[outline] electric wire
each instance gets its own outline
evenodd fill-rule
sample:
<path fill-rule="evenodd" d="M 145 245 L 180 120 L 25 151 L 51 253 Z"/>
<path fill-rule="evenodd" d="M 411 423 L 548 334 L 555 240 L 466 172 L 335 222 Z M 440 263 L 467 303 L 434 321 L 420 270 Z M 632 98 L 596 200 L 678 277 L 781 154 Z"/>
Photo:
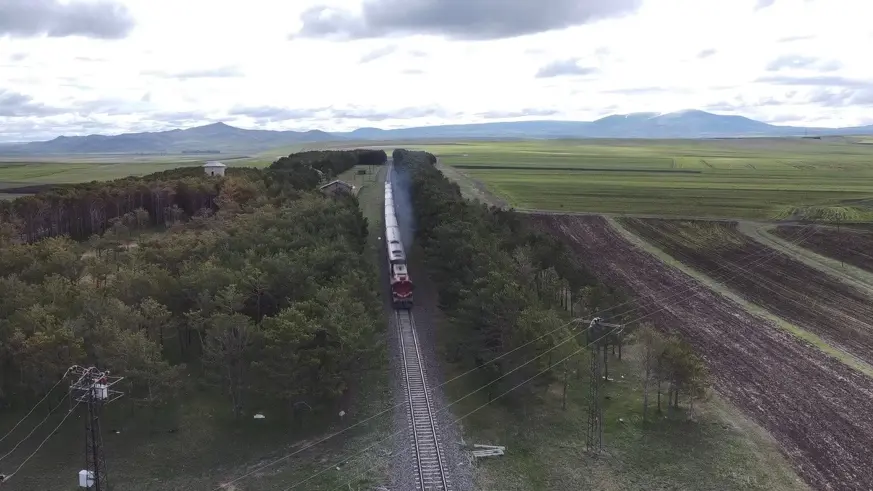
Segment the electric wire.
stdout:
<path fill-rule="evenodd" d="M 246 473 L 229 481 L 224 482 L 212 491 L 220 491 L 266 468 L 288 459 L 300 453 L 368 422 L 407 403 L 400 402 L 360 421 L 292 452 L 277 458 L 271 461 L 257 466 Z M 544 338 L 575 322 L 586 322 L 581 318 L 575 318 L 558 327 L 506 353 L 502 354 L 488 362 L 475 367 L 440 384 L 429 389 L 431 393 L 442 387 L 482 368 L 487 364 L 499 360 Z M 690 277 L 680 285 L 672 287 L 666 291 L 682 289 L 678 292 L 657 301 L 662 301 L 676 297 L 696 287 L 695 283 L 699 283 L 695 277 Z M 636 301 L 632 299 L 601 310 L 594 317 Z M 780 251 L 770 250 L 752 263 L 769 260 L 768 258 L 777 255 Z M 622 316 L 644 308 L 641 306 L 637 306 L 615 315 Z M 541 354 L 537 358 L 547 353 L 575 337 L 575 334 L 569 338 Z M 627 323 L 638 321 L 662 310 L 660 309 Z M 805 237 L 798 239 L 796 243 L 800 243 L 815 232 L 811 232 Z M 727 268 L 727 265 L 714 269 L 716 271 Z M 474 393 L 484 388 L 484 386 L 472 392 Z M 760 255 L 756 253 L 748 257 Z M 529 360 L 524 366 L 534 360 Z M 468 397 L 471 393 L 461 399 Z"/>
<path fill-rule="evenodd" d="M 681 303 L 681 300 L 672 304 L 664 305 L 643 315 L 629 321 L 613 329 L 605 334 L 600 338 L 582 347 L 554 364 L 558 365 L 575 355 L 591 346 L 591 345 L 604 337 L 608 336 L 624 325 L 637 322 L 652 315 L 664 310 L 668 307 L 675 304 Z M 537 377 L 553 369 L 549 367 L 489 401 L 454 421 L 455 424 L 496 400 Z M 398 435 L 405 430 L 401 430 L 389 435 L 337 464 L 343 464 L 390 438 Z M 437 411 L 436 414 L 439 414 L 455 404 L 486 387 L 489 383 L 458 399 Z M 299 482 L 284 490 L 288 491 L 314 478 L 330 469 L 326 468 L 302 481 Z M 686 297 L 686 299 L 698 294 L 704 290 L 698 281 L 697 286 L 692 294 Z M 550 349 L 538 356 L 513 370 L 514 371 L 550 351 Z M 360 476 L 380 463 L 376 463 L 357 475 Z M 513 372 L 510 372 L 490 383 L 493 383 Z M 354 481 L 357 477 L 343 484 L 344 486 Z M 641 307 L 636 307 L 630 311 L 639 309 Z M 737 276 L 741 273 L 737 273 L 732 276 Z M 773 253 L 769 255 L 776 257 Z M 798 242 L 802 241 L 804 239 L 799 239 Z M 558 348 L 556 346 L 551 349 Z"/>
<path fill-rule="evenodd" d="M 58 404 L 58 405 L 49 412 L 40 423 L 39 423 L 21 440 L 10 450 L 5 454 L 0 457 L 0 461 L 3 461 L 5 459 L 18 449 L 20 445 L 26 441 L 31 436 L 51 417 L 54 412 L 63 402 L 67 398 L 69 394 L 67 394 Z"/>
<path fill-rule="evenodd" d="M 32 414 L 36 408 L 46 400 L 54 389 L 58 387 L 66 378 L 66 377 L 75 366 L 67 369 L 64 374 L 34 406 L 30 410 L 24 417 L 20 420 L 2 437 L 0 437 L 0 444 L 9 436 Z"/>
<path fill-rule="evenodd" d="M 78 406 L 81 402 L 77 402 L 67 413 L 56 427 L 52 431 L 24 461 L 10 474 L 5 478 L 4 482 L 8 481 L 21 470 L 24 466 L 46 443 L 60 428 Z"/>
<path fill-rule="evenodd" d="M 289 491 L 331 469 L 349 461 L 379 444 L 406 431 L 406 429 L 401 429 L 377 441 L 373 444 L 354 454 L 350 457 L 329 467 L 327 467 L 303 480 L 283 490 L 284 491 Z M 516 389 L 533 379 L 552 370 L 552 367 L 548 367 L 505 392 L 487 402 L 461 417 L 453 421 L 453 424 L 459 422 L 479 410 Z M 518 369 L 539 357 L 538 356 L 508 373 L 454 401 L 440 409 L 434 412 L 434 416 L 440 414 L 467 397 L 498 381 Z M 554 366 L 558 365 L 590 347 L 595 343 L 615 332 L 624 326 L 619 325 L 592 342 L 588 343 L 552 365 Z M 353 480 L 341 485 L 339 489 L 358 478 L 357 476 Z M 376 466 L 374 465 L 363 470 L 366 472 Z"/>

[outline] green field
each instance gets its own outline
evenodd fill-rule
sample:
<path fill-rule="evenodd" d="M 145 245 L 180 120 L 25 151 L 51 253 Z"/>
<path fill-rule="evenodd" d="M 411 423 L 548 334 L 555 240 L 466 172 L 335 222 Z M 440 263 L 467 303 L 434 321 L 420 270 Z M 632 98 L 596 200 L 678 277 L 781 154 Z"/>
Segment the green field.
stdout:
<path fill-rule="evenodd" d="M 812 139 L 752 138 L 746 139 L 696 140 L 568 140 L 446 142 L 442 143 L 400 142 L 389 146 L 423 149 L 438 154 L 441 164 L 455 168 L 451 175 L 470 191 L 482 186 L 515 208 L 590 212 L 763 219 L 808 217 L 814 219 L 841 217 L 845 221 L 873 221 L 873 147 L 866 139 L 838 138 Z M 280 156 L 310 148 L 300 145 L 251 155 L 173 156 L 107 155 L 41 158 L 0 157 L 0 192 L 5 188 L 36 184 L 70 183 L 112 179 L 133 175 L 142 175 L 182 166 L 199 165 L 205 160 L 218 159 L 230 166 L 266 166 Z M 385 147 L 384 142 L 353 142 L 338 144 L 311 144 L 311 148 L 346 147 Z"/>
<path fill-rule="evenodd" d="M 821 210 L 828 207 L 850 208 L 838 212 L 855 220 L 871 220 L 873 214 L 873 191 L 873 146 L 842 138 L 819 140 L 759 138 L 723 140 L 554 140 L 425 145 L 419 147 L 436 154 L 442 164 L 451 166 L 517 208 L 685 216 L 754 218 L 783 218 L 802 215 L 812 206 L 816 215 L 828 215 Z"/>
<path fill-rule="evenodd" d="M 218 160 L 229 166 L 247 166 L 266 167 L 275 160 L 264 156 L 247 156 L 201 155 L 197 156 L 181 155 L 158 156 L 120 155 L 108 156 L 58 156 L 35 158 L 0 156 L 0 189 L 12 187 L 39 184 L 62 184 L 84 182 L 95 180 L 109 180 L 131 176 L 143 175 L 185 166 L 194 166 L 201 165 L 208 160 Z"/>

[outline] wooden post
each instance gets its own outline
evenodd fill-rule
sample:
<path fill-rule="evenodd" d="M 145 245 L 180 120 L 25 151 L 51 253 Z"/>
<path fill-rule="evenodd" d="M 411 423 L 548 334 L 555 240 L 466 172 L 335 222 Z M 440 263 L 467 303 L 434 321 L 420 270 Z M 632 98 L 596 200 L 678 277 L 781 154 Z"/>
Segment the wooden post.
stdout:
<path fill-rule="evenodd" d="M 562 410 L 566 410 L 567 391 L 568 385 L 568 373 L 567 368 L 565 362 L 564 367 L 563 387 L 562 404 Z"/>

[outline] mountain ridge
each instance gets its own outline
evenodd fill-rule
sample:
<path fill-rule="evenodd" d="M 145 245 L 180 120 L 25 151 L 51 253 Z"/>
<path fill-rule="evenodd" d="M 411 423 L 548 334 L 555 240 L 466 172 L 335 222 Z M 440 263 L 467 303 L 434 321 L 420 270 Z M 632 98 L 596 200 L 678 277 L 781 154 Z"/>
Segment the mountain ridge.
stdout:
<path fill-rule="evenodd" d="M 441 125 L 388 129 L 365 127 L 345 132 L 327 132 L 315 129 L 306 131 L 245 129 L 219 122 L 190 128 L 151 132 L 125 133 L 113 135 L 59 136 L 50 140 L 4 145 L 0 147 L 4 152 L 35 154 L 43 153 L 62 154 L 89 153 L 177 153 L 204 150 L 227 152 L 261 151 L 301 143 L 315 143 L 332 141 L 473 138 L 513 139 L 522 138 L 618 138 L 690 139 L 711 138 L 857 135 L 873 135 L 873 125 L 839 128 L 779 126 L 736 115 L 722 115 L 692 109 L 667 113 L 645 112 L 609 115 L 592 121 L 540 120 Z"/>

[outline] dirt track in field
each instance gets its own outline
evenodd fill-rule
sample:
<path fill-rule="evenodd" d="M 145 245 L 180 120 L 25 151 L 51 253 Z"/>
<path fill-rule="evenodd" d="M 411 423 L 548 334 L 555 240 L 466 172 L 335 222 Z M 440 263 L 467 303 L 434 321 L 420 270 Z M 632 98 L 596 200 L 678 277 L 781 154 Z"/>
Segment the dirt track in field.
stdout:
<path fill-rule="evenodd" d="M 774 436 L 797 471 L 813 488 L 828 490 L 867 490 L 873 488 L 873 410 L 873 380 L 798 339 L 769 322 L 753 316 L 734 303 L 711 291 L 695 280 L 627 242 L 600 217 L 568 216 L 534 216 L 530 219 L 541 229 L 565 240 L 577 253 L 577 259 L 607 283 L 624 289 L 638 300 L 639 309 L 634 317 L 647 315 L 646 319 L 663 329 L 680 333 L 706 360 L 713 374 L 716 389 Z"/>
<path fill-rule="evenodd" d="M 863 292 L 784 254 L 773 250 L 741 233 L 730 223 L 694 222 L 671 220 L 627 219 L 621 221 L 631 231 L 662 249 L 675 258 L 710 276 L 714 276 L 745 299 L 764 308 L 799 327 L 817 335 L 829 344 L 843 350 L 868 363 L 873 364 L 873 300 Z M 704 247 L 696 246 L 690 241 L 713 231 L 718 232 L 714 239 L 723 237 L 727 240 Z M 765 264 L 747 266 L 750 258 L 767 257 Z M 789 240 L 798 240 L 807 236 L 794 234 Z M 707 229 L 698 228 L 699 223 L 705 225 Z"/>
<path fill-rule="evenodd" d="M 804 247 L 824 256 L 839 260 L 867 271 L 873 272 L 873 232 L 865 230 L 859 230 L 843 227 L 839 230 L 832 228 L 822 228 L 810 226 L 803 227 L 787 226 L 779 226 L 770 233 L 784 239 L 789 239 L 799 233 L 810 236 L 803 243 Z"/>

